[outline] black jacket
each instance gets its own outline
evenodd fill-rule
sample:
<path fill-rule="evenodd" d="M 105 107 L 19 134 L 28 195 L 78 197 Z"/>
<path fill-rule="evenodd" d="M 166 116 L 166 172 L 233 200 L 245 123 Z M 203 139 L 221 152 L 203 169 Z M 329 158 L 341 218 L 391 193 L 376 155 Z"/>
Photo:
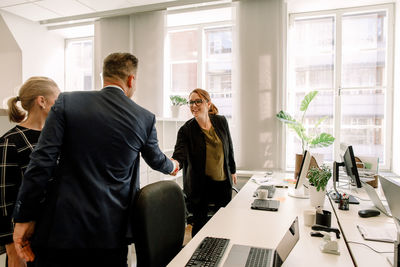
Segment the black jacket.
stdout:
<path fill-rule="evenodd" d="M 205 186 L 205 173 L 206 151 L 205 136 L 195 118 L 192 118 L 185 123 L 179 130 L 174 152 L 172 157 L 178 161 L 183 171 L 184 191 L 190 201 L 194 202 L 198 202 L 206 189 Z M 233 147 L 228 124 L 226 119 L 224 116 L 216 115 L 210 115 L 211 122 L 215 130 L 223 145 L 224 161 L 224 168 L 226 176 L 229 180 L 229 181 L 232 186 L 232 181 L 231 174 L 236 173 L 236 166 L 234 158 Z"/>
<path fill-rule="evenodd" d="M 121 89 L 113 87 L 107 87 L 99 91 L 61 93 L 50 112 L 38 143 L 31 156 L 31 160 L 23 181 L 14 213 L 15 222 L 25 222 L 37 219 L 34 243 L 38 246 L 66 249 L 73 248 L 120 248 L 126 244 L 125 236 L 129 217 L 131 213 L 129 209 L 133 195 L 139 188 L 139 162 L 140 153 L 149 166 L 164 173 L 173 171 L 173 163 L 159 150 L 155 126 L 155 116 L 126 97 Z M 54 174 L 54 186 L 49 188 L 44 207 L 40 204 Z M 41 207 L 43 215 L 38 219 Z"/>

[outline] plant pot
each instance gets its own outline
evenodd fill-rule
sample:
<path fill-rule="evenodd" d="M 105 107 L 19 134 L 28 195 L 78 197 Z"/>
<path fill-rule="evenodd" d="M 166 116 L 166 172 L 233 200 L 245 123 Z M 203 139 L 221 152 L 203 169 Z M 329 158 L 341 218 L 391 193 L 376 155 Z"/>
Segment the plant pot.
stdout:
<path fill-rule="evenodd" d="M 172 106 L 171 107 L 171 113 L 173 118 L 178 118 L 179 116 L 180 106 L 174 105 Z"/>
<path fill-rule="evenodd" d="M 326 188 L 323 190 L 317 191 L 316 187 L 311 185 L 309 187 L 310 201 L 310 205 L 313 207 L 319 207 L 317 206 L 323 207 L 324 205 L 326 193 Z"/>
<path fill-rule="evenodd" d="M 295 168 L 294 173 L 294 177 L 296 180 L 299 174 L 301 165 L 303 158 L 303 154 L 296 154 L 295 161 Z M 312 156 L 310 161 L 309 170 L 312 166 L 313 167 L 319 168 L 317 161 L 314 156 Z"/>
<path fill-rule="evenodd" d="M 301 165 L 303 157 L 303 154 L 296 154 L 295 159 L 295 166 L 294 175 L 294 179 L 297 179 L 299 175 Z"/>

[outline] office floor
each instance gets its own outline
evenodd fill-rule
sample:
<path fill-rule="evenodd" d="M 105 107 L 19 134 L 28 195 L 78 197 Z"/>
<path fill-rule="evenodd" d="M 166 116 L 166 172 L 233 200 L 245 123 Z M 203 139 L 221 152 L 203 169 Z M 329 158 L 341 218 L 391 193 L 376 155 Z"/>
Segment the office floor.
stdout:
<path fill-rule="evenodd" d="M 192 227 L 189 223 L 186 228 L 185 230 L 184 241 L 184 245 L 186 245 L 191 239 L 191 233 Z M 249 177 L 238 177 L 238 180 L 236 186 L 235 184 L 235 188 L 236 188 L 239 190 L 244 186 L 249 179 Z M 234 192 L 233 191 L 232 198 L 235 197 L 236 193 Z"/>

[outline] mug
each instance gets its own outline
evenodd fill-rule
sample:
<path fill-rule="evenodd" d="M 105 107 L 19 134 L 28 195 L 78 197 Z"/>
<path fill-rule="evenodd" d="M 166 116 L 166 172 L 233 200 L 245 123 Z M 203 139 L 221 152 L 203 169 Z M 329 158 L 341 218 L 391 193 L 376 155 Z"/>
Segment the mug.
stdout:
<path fill-rule="evenodd" d="M 257 191 L 257 195 L 258 199 L 267 199 L 268 197 L 268 190 L 266 189 L 258 189 Z"/>
<path fill-rule="evenodd" d="M 316 213 L 315 210 L 305 210 L 304 212 L 303 210 L 304 224 L 306 226 L 311 226 L 315 224 Z"/>

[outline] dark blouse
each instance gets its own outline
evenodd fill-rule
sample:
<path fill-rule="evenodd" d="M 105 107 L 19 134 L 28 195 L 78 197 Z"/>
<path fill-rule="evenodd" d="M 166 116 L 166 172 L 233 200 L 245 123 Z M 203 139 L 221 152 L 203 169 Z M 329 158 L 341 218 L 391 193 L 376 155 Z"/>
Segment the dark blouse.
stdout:
<path fill-rule="evenodd" d="M 5 252 L 4 245 L 12 243 L 13 226 L 11 218 L 17 197 L 18 191 L 22 181 L 24 173 L 28 165 L 30 159 L 30 155 L 38 141 L 41 131 L 34 130 L 22 127 L 23 126 L 16 126 L 11 129 L 0 138 L 0 219 L 0 254 Z"/>
<path fill-rule="evenodd" d="M 179 129 L 176 144 L 172 158 L 176 159 L 183 171 L 183 175 L 184 191 L 187 197 L 190 202 L 198 202 L 205 194 L 206 196 L 208 190 L 205 183 L 206 157 L 207 157 L 205 135 L 198 124 L 194 117 L 189 120 Z M 223 169 L 226 178 L 232 187 L 232 179 L 231 174 L 236 174 L 236 166 L 234 158 L 233 146 L 227 120 L 224 116 L 216 115 L 209 115 L 212 125 L 215 131 L 222 143 L 223 159 Z"/>

